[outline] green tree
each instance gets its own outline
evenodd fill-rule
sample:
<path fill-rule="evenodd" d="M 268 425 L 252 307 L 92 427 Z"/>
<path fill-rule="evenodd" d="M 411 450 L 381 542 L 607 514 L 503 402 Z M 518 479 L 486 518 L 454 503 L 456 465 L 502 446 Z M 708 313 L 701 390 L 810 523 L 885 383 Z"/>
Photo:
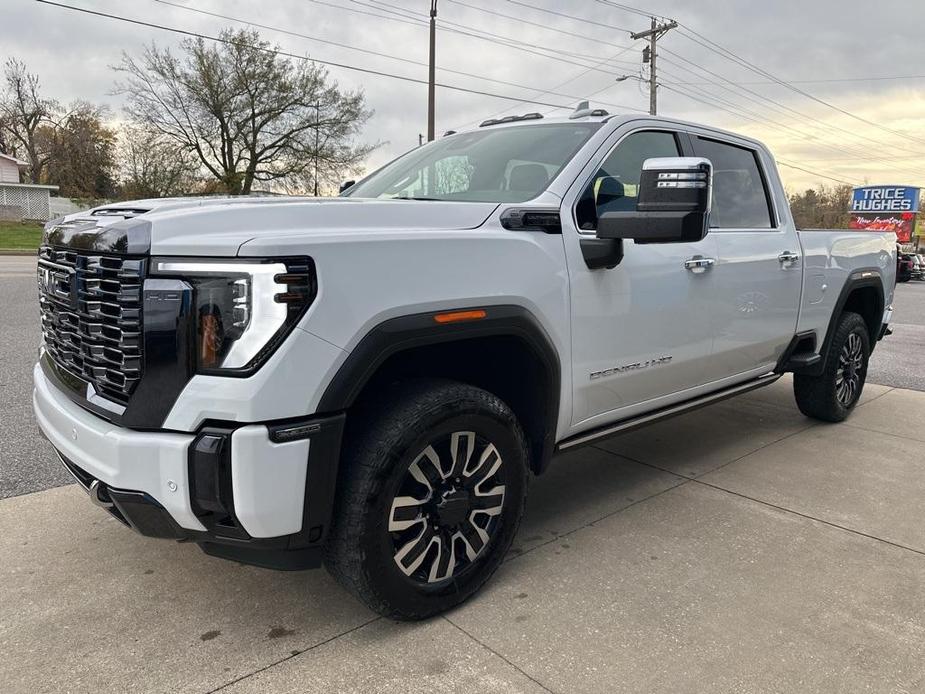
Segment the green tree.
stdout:
<path fill-rule="evenodd" d="M 356 168 L 373 147 L 354 142 L 359 131 L 371 114 L 361 92 L 343 92 L 324 70 L 309 61 L 293 61 L 279 55 L 274 47 L 255 32 L 225 30 L 218 45 L 199 39 L 183 41 L 179 54 L 152 44 L 136 59 L 124 53 L 122 63 L 114 69 L 126 76 L 116 89 L 127 97 L 126 113 L 137 128 L 166 139 L 179 149 L 195 155 L 198 165 L 230 194 L 248 194 L 257 182 L 295 183 L 314 176 L 316 162 L 319 175 L 332 180 L 341 172 Z"/>
<path fill-rule="evenodd" d="M 850 217 L 849 209 L 852 190 L 851 185 L 842 184 L 834 186 L 819 185 L 818 189 L 808 189 L 801 193 L 794 193 L 789 196 L 791 211 L 798 228 L 847 228 Z"/>

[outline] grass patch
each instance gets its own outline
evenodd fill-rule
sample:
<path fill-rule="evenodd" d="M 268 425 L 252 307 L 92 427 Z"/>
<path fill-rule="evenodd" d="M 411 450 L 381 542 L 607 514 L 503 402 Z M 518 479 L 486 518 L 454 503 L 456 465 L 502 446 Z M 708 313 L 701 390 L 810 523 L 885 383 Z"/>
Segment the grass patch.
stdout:
<path fill-rule="evenodd" d="M 41 240 L 43 225 L 36 222 L 8 222 L 0 221 L 0 252 L 7 250 L 26 251 L 37 250 Z"/>

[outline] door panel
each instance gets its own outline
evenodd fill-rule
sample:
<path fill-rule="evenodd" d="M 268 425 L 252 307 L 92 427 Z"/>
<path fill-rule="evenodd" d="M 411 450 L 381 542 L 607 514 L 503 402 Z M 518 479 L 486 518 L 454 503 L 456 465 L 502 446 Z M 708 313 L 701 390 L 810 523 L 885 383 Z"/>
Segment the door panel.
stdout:
<path fill-rule="evenodd" d="M 684 268 L 684 262 L 696 255 L 716 258 L 716 240 L 709 235 L 698 243 L 636 245 L 631 241 L 625 242 L 624 257 L 620 265 L 610 270 L 588 270 L 576 245 L 568 254 L 571 288 L 573 360 L 573 424 L 643 402 L 713 381 L 715 369 L 712 365 L 713 326 L 711 318 L 715 310 L 716 287 L 712 269 L 698 274 Z"/>
<path fill-rule="evenodd" d="M 789 223 L 776 220 L 760 155 L 754 150 L 693 135 L 692 140 L 695 154 L 711 159 L 714 169 L 714 192 L 710 234 L 717 242 L 718 262 L 714 269 L 714 277 L 718 290 L 718 301 L 716 306 L 714 351 L 723 376 L 730 376 L 777 362 L 795 333 L 802 285 L 801 247 L 794 227 Z M 782 258 L 782 254 L 793 254 L 793 259 Z"/>
<path fill-rule="evenodd" d="M 775 364 L 795 334 L 801 288 L 801 261 L 790 264 L 781 263 L 777 257 L 784 251 L 801 251 L 794 234 L 775 231 L 749 231 L 741 232 L 720 231 L 709 234 L 717 240 L 719 261 L 715 268 L 715 280 L 720 288 L 720 298 L 715 310 L 716 332 L 714 351 L 728 376 L 768 364 Z"/>
<path fill-rule="evenodd" d="M 562 218 L 570 280 L 572 316 L 573 426 L 585 428 L 619 418 L 623 409 L 711 382 L 718 371 L 712 363 L 713 324 L 712 318 L 717 291 L 712 269 L 694 271 L 685 267 L 685 261 L 697 256 L 717 258 L 716 240 L 710 236 L 697 243 L 636 244 L 625 240 L 623 262 L 611 269 L 589 270 L 581 253 L 579 241 L 583 234 L 593 235 L 597 213 L 614 209 L 633 210 L 643 161 L 648 158 L 680 155 L 676 134 L 656 128 L 615 134 L 611 152 L 589 171 L 564 200 Z"/>

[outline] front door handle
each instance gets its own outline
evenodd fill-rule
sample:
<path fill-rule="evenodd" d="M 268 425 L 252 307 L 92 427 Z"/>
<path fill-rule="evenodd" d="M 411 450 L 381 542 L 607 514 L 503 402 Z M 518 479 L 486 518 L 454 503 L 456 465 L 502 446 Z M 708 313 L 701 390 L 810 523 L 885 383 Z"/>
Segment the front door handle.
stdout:
<path fill-rule="evenodd" d="M 684 262 L 684 267 L 694 273 L 701 274 L 715 264 L 715 259 L 705 257 L 698 255 L 696 255 Z"/>
<path fill-rule="evenodd" d="M 789 251 L 784 251 L 777 257 L 782 266 L 789 267 L 796 263 L 800 258 L 799 254 Z"/>

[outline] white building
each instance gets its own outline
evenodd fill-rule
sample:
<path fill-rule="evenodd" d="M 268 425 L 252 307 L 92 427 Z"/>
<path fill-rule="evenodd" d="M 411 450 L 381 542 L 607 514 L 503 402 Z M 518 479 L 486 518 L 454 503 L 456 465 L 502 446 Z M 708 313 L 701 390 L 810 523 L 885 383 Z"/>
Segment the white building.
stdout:
<path fill-rule="evenodd" d="M 50 192 L 58 190 L 57 186 L 40 185 L 20 183 L 21 172 L 28 168 L 29 164 L 12 156 L 0 152 L 0 220 L 7 219 L 17 220 L 22 219 L 45 221 L 49 220 L 49 208 Z"/>

